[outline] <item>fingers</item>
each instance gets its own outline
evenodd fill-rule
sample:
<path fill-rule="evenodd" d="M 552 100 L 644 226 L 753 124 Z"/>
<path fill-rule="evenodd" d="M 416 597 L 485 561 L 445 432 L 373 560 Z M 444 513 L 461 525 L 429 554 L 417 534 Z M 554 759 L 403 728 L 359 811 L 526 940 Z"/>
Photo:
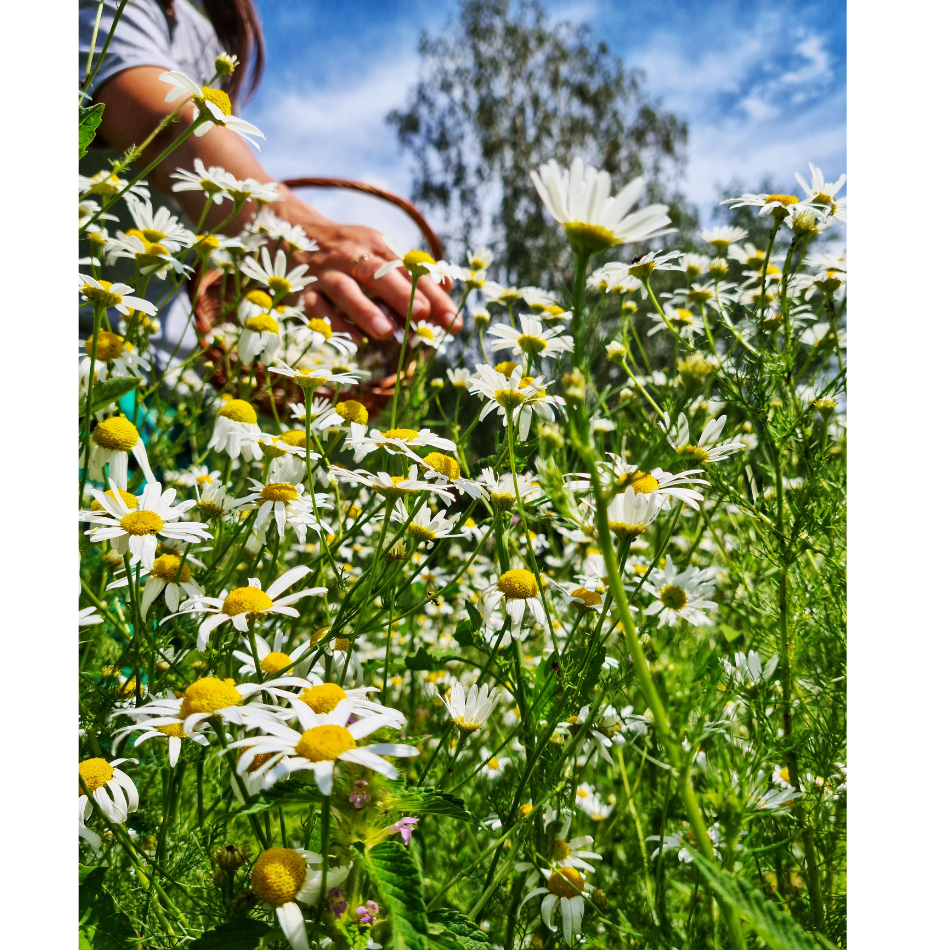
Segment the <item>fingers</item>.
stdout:
<path fill-rule="evenodd" d="M 394 334 L 396 326 L 373 301 L 367 298 L 354 279 L 338 270 L 328 270 L 323 272 L 313 287 L 316 292 L 322 294 L 365 333 L 379 340 L 387 339 Z"/>
<path fill-rule="evenodd" d="M 462 328 L 462 315 L 457 313 L 457 306 L 449 296 L 436 282 L 428 278 L 423 278 L 418 285 L 418 295 L 422 292 L 429 305 L 431 321 L 455 334 Z"/>
<path fill-rule="evenodd" d="M 354 324 L 345 319 L 335 308 L 331 302 L 313 289 L 308 289 L 303 292 L 302 300 L 307 318 L 328 319 L 334 332 L 346 332 L 350 334 L 353 342 L 359 345 L 363 339 L 363 335 Z"/>
<path fill-rule="evenodd" d="M 411 280 L 404 268 L 396 268 L 377 280 L 374 276 L 383 262 L 375 258 L 360 263 L 355 269 L 356 280 L 386 302 L 396 314 L 406 315 L 411 291 Z M 424 277 L 419 281 L 412 311 L 412 320 L 427 320 L 457 333 L 462 324 L 461 318 L 456 319 L 456 307 L 451 299 L 431 277 Z"/>

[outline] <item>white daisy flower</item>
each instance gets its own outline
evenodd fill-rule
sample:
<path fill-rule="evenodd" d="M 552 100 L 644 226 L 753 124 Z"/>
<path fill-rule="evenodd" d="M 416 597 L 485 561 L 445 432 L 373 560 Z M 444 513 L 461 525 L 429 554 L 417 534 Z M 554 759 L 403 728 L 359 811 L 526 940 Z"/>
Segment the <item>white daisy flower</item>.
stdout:
<path fill-rule="evenodd" d="M 409 340 L 409 345 L 413 348 L 423 344 L 435 349 L 437 354 L 443 355 L 446 351 L 445 340 L 447 333 L 443 328 L 422 320 L 410 323 L 412 334 Z M 403 331 L 399 328 L 395 333 L 395 339 L 400 343 L 403 338 Z"/>
<path fill-rule="evenodd" d="M 95 526 L 85 533 L 95 542 L 109 540 L 117 554 L 131 556 L 130 564 L 140 563 L 151 571 L 159 536 L 175 542 L 195 543 L 213 536 L 198 522 L 178 521 L 179 517 L 195 505 L 195 500 L 188 500 L 171 507 L 177 491 L 173 488 L 163 491 L 160 483 L 153 481 L 147 484 L 135 508 L 129 507 L 118 492 L 115 482 L 109 481 L 113 493 L 104 493 L 95 489 L 91 490 L 92 495 L 104 507 L 105 513 L 81 520 L 92 520 Z"/>
<path fill-rule="evenodd" d="M 424 477 L 442 486 L 451 485 L 460 492 L 466 494 L 475 499 L 486 498 L 487 493 L 484 487 L 477 481 L 462 477 L 460 465 L 454 458 L 438 452 L 431 452 L 421 458 L 421 463 L 425 468 Z"/>
<path fill-rule="evenodd" d="M 407 723 L 406 717 L 399 710 L 385 706 L 367 697 L 370 692 L 379 692 L 378 688 L 370 686 L 345 689 L 338 683 L 327 682 L 316 673 L 308 673 L 310 685 L 297 694 L 280 690 L 269 690 L 275 695 L 286 700 L 293 707 L 298 703 L 306 703 L 317 715 L 332 713 L 341 701 L 350 700 L 353 704 L 352 716 L 359 719 L 374 716 L 384 717 L 392 720 L 395 728 L 403 729 Z"/>
<path fill-rule="evenodd" d="M 749 448 L 745 443 L 735 441 L 719 442 L 726 419 L 725 415 L 709 421 L 696 445 L 691 444 L 689 427 L 686 415 L 682 412 L 675 426 L 666 432 L 668 441 L 682 459 L 702 465 L 719 461 L 727 458 L 736 452 Z M 665 431 L 665 427 L 660 421 L 659 426 Z"/>
<path fill-rule="evenodd" d="M 258 532 L 272 518 L 275 522 L 279 536 L 283 537 L 287 524 L 294 529 L 300 543 L 305 543 L 306 529 L 310 528 L 320 534 L 322 530 L 329 534 L 333 533 L 331 527 L 318 519 L 311 495 L 305 493 L 304 485 L 279 482 L 264 483 L 252 478 L 251 485 L 255 491 L 240 500 L 241 511 L 258 511 L 253 527 Z M 314 502 L 320 508 L 326 506 L 329 498 L 327 494 L 315 492 Z"/>
<path fill-rule="evenodd" d="M 271 766 L 267 762 L 268 784 L 272 785 L 281 777 L 303 770 L 311 770 L 322 794 L 331 795 L 336 762 L 342 761 L 369 768 L 393 780 L 399 776 L 397 769 L 384 759 L 383 755 L 403 757 L 415 756 L 419 754 L 414 746 L 390 743 L 378 743 L 361 747 L 357 742 L 384 727 L 395 728 L 395 719 L 388 715 L 373 715 L 348 724 L 355 705 L 353 699 L 343 699 L 330 713 L 317 714 L 304 701 L 293 705 L 301 732 L 292 729 L 280 722 L 266 721 L 260 723 L 267 735 L 253 736 L 230 744 L 230 748 L 248 746 L 238 762 L 238 773 L 246 769 L 254 755 L 267 753 L 284 755 Z"/>
<path fill-rule="evenodd" d="M 141 575 L 147 575 L 140 606 L 142 619 L 146 619 L 148 611 L 163 591 L 168 611 L 173 612 L 178 611 L 182 590 L 190 598 L 202 597 L 203 591 L 192 578 L 188 556 L 185 563 L 183 557 L 175 554 L 163 554 L 154 560 L 150 570 L 142 570 Z M 128 576 L 123 577 L 107 585 L 107 590 L 119 588 L 129 585 Z"/>
<path fill-rule="evenodd" d="M 202 116 L 207 119 L 195 129 L 194 135 L 198 137 L 204 135 L 215 125 L 224 126 L 239 134 L 259 150 L 259 146 L 250 136 L 254 135 L 265 138 L 262 132 L 251 124 L 231 114 L 231 102 L 227 93 L 222 90 L 208 86 L 200 87 L 191 79 L 181 72 L 173 70 L 160 74 L 159 79 L 175 87 L 165 96 L 165 101 L 171 102 L 186 94 L 192 98 L 194 105 L 194 121 Z"/>
<path fill-rule="evenodd" d="M 414 541 L 423 542 L 428 550 L 433 548 L 434 540 L 461 536 L 452 533 L 459 515 L 447 518 L 442 510 L 433 514 L 426 505 L 422 505 L 410 521 L 405 531 Z M 399 500 L 393 509 L 391 515 L 391 520 L 400 524 L 408 522 L 410 516 L 403 501 Z"/>
<path fill-rule="evenodd" d="M 616 292 L 626 294 L 634 292 L 642 287 L 641 280 L 629 274 L 628 265 L 621 262 L 609 262 L 596 269 L 587 279 L 586 285 L 588 289 L 611 293 Z"/>
<path fill-rule="evenodd" d="M 563 227 L 571 245 L 577 251 L 593 254 L 616 245 L 645 240 L 668 233 L 670 221 L 667 205 L 655 204 L 631 214 L 630 209 L 644 193 L 645 185 L 642 177 L 635 178 L 615 196 L 611 196 L 611 177 L 608 172 L 585 166 L 581 158 L 575 157 L 568 171 L 563 171 L 553 159 L 531 173 L 531 178 L 542 200 L 552 215 Z"/>
<path fill-rule="evenodd" d="M 291 293 L 301 290 L 317 280 L 317 277 L 305 276 L 309 266 L 308 264 L 300 264 L 287 272 L 287 255 L 281 248 L 277 250 L 272 264 L 267 247 L 262 247 L 261 252 L 262 267 L 253 257 L 246 257 L 241 266 L 241 273 L 265 285 L 276 301 Z"/>
<path fill-rule="evenodd" d="M 134 759 L 118 758 L 108 762 L 103 758 L 96 757 L 79 762 L 79 775 L 84 784 L 79 786 L 78 815 L 80 836 L 89 842 L 95 851 L 99 849 L 101 838 L 85 826 L 94 804 L 114 824 L 124 824 L 129 814 L 137 810 L 139 802 L 138 791 L 130 777 L 117 766 L 125 762 L 138 762 Z"/>
<path fill-rule="evenodd" d="M 506 305 L 511 305 L 517 300 L 521 299 L 520 290 L 515 286 L 505 286 L 493 281 L 485 281 L 481 288 L 482 293 L 488 303 L 493 303 Z"/>
<path fill-rule="evenodd" d="M 480 610 L 483 620 L 490 629 L 493 627 L 493 615 L 503 600 L 505 611 L 511 622 L 511 635 L 517 639 L 523 639 L 526 635 L 522 630 L 524 616 L 527 609 L 538 624 L 548 629 L 549 622 L 544 610 L 537 580 L 532 572 L 521 568 L 514 568 L 504 573 L 482 593 L 480 600 Z"/>
<path fill-rule="evenodd" d="M 378 279 L 398 267 L 403 267 L 413 277 L 420 278 L 428 275 L 439 284 L 446 277 L 453 277 L 448 271 L 449 266 L 446 261 L 436 262 L 428 252 L 413 249 L 403 254 L 391 239 L 383 235 L 383 240 L 387 247 L 395 254 L 398 259 L 388 262 L 377 270 L 374 275 L 374 279 Z"/>
<path fill-rule="evenodd" d="M 667 329 L 666 322 L 679 335 L 685 339 L 691 339 L 695 334 L 703 332 L 703 319 L 688 309 L 675 307 L 667 303 L 663 308 L 664 312 L 664 317 L 656 311 L 649 314 L 649 318 L 653 321 L 653 325 L 646 334 L 650 337 Z"/>
<path fill-rule="evenodd" d="M 107 170 L 102 170 L 91 176 L 78 175 L 78 185 L 80 195 L 94 194 L 106 198 L 110 198 L 120 193 L 129 183 L 128 179 L 124 179 Z M 150 194 L 147 184 L 142 181 L 133 186 L 131 194 L 148 198 Z"/>
<path fill-rule="evenodd" d="M 303 316 L 304 325 L 293 332 L 292 337 L 294 346 L 303 349 L 307 345 L 314 350 L 326 345 L 330 346 L 347 357 L 357 354 L 357 346 L 348 332 L 334 331 L 328 318 L 321 318 L 315 317 L 306 320 Z"/>
<path fill-rule="evenodd" d="M 261 674 L 275 675 L 285 670 L 295 676 L 304 676 L 301 660 L 312 647 L 311 641 L 307 641 L 288 653 L 282 650 L 286 637 L 285 631 L 277 630 L 272 647 L 266 639 L 258 634 L 254 636 L 257 652 L 258 665 L 256 664 L 248 642 L 242 650 L 233 651 L 233 655 L 242 663 L 238 673 L 243 677 L 252 677 L 257 675 L 257 665 Z M 280 692 L 281 696 L 288 697 L 292 694 Z"/>
<path fill-rule="evenodd" d="M 560 911 L 562 923 L 563 936 L 567 944 L 571 945 L 575 936 L 581 933 L 581 929 L 584 910 L 584 894 L 591 894 L 593 887 L 575 867 L 563 867 L 544 869 L 532 874 L 528 880 L 528 886 L 541 875 L 546 881 L 546 887 L 530 890 L 521 902 L 520 909 L 529 900 L 537 896 L 544 895 L 541 907 L 541 915 L 544 923 L 552 932 L 558 929 L 554 921 L 554 917 L 557 907 Z M 533 869 L 533 864 L 517 863 L 516 868 L 520 870 Z"/>
<path fill-rule="evenodd" d="M 261 435 L 255 410 L 248 402 L 240 399 L 230 399 L 224 403 L 217 413 L 212 436 L 207 447 L 218 452 L 227 452 L 230 458 L 235 459 L 242 455 L 247 461 L 260 461 L 263 456 L 259 442 Z"/>
<path fill-rule="evenodd" d="M 770 681 L 778 665 L 778 654 L 774 653 L 762 669 L 760 654 L 752 650 L 747 655 L 743 652 L 736 652 L 734 659 L 734 664 L 722 657 L 722 661 L 727 673 L 735 685 L 746 690 L 766 684 Z"/>
<path fill-rule="evenodd" d="M 643 611 L 646 616 L 659 615 L 659 627 L 665 625 L 676 626 L 681 618 L 697 626 L 710 626 L 714 621 L 703 611 L 717 607 L 716 603 L 708 599 L 716 584 L 709 571 L 689 568 L 680 573 L 676 572 L 671 556 L 667 554 L 665 570 L 655 568 L 644 585 L 644 590 L 658 598 Z"/>
<path fill-rule="evenodd" d="M 592 851 L 586 850 L 588 846 L 593 845 L 593 835 L 568 837 L 572 817 L 570 813 L 566 813 L 562 825 L 555 834 L 552 849 L 552 858 L 557 867 L 570 867 L 593 873 L 595 867 L 587 862 L 591 860 L 601 860 L 602 856 Z M 582 712 L 586 714 L 588 706 Z"/>
<path fill-rule="evenodd" d="M 485 401 L 479 417 L 483 421 L 492 411 L 500 414 L 506 427 L 509 411 L 518 425 L 518 434 L 522 441 L 528 434 L 533 411 L 537 410 L 546 422 L 554 418 L 553 408 L 565 403 L 560 397 L 551 397 L 546 393 L 543 376 L 525 377 L 521 366 L 516 366 L 509 376 L 486 364 L 477 364 L 477 374 L 471 377 L 468 384 L 469 391 L 480 395 Z"/>
<path fill-rule="evenodd" d="M 291 605 L 302 598 L 327 593 L 327 587 L 310 588 L 282 597 L 278 596 L 310 572 L 308 567 L 301 565 L 286 571 L 264 593 L 258 578 L 248 578 L 249 586 L 234 589 L 217 597 L 201 597 L 189 602 L 182 613 L 207 613 L 211 615 L 200 624 L 197 641 L 197 650 L 204 651 L 212 631 L 230 619 L 236 630 L 247 633 L 250 620 L 280 614 L 292 617 L 299 617 L 299 613 Z"/>
<path fill-rule="evenodd" d="M 107 308 L 114 308 L 121 313 L 127 316 L 131 316 L 131 310 L 137 310 L 150 315 L 158 313 L 158 307 L 143 298 L 132 296 L 133 288 L 123 283 L 115 283 L 97 279 L 87 275 L 78 274 L 79 289 L 82 298 L 95 305 Z"/>
<path fill-rule="evenodd" d="M 320 854 L 303 849 L 274 847 L 262 852 L 251 869 L 251 887 L 258 898 L 273 909 L 280 927 L 293 950 L 309 950 L 310 944 L 303 914 L 298 904 L 313 905 L 321 898 L 323 858 Z M 339 887 L 349 875 L 351 865 L 328 868 L 326 882 L 327 889 Z"/>
<path fill-rule="evenodd" d="M 451 718 L 461 733 L 472 733 L 478 730 L 485 724 L 501 698 L 501 692 L 498 688 L 490 689 L 488 685 L 479 686 L 475 683 L 471 686 L 467 695 L 465 688 L 457 681 L 446 695 L 439 696 L 448 710 Z"/>
<path fill-rule="evenodd" d="M 835 210 L 835 197 L 846 182 L 846 175 L 842 174 L 836 182 L 826 182 L 823 171 L 809 162 L 811 177 L 811 184 L 807 183 L 799 173 L 795 173 L 795 178 L 803 190 L 808 201 L 814 204 L 822 204 Z M 839 206 L 847 200 L 843 198 L 839 200 Z"/>
<path fill-rule="evenodd" d="M 705 228 L 701 230 L 699 236 L 706 242 L 710 244 L 721 254 L 732 244 L 739 242 L 748 236 L 748 232 L 743 228 L 725 225 L 709 229 Z"/>
<path fill-rule="evenodd" d="M 98 423 L 92 432 L 88 468 L 89 477 L 95 481 L 103 481 L 103 466 L 108 466 L 109 480 L 122 490 L 127 488 L 129 451 L 133 455 L 148 483 L 154 482 L 155 478 L 150 468 L 144 443 L 135 427 L 124 415 L 110 417 Z"/>
<path fill-rule="evenodd" d="M 367 375 L 365 371 L 353 370 L 342 372 L 327 368 L 301 369 L 292 367 L 281 361 L 279 365 L 270 367 L 270 371 L 291 378 L 306 391 L 314 391 L 315 389 L 331 385 L 338 386 L 352 386 L 358 384 L 362 375 Z"/>
<path fill-rule="evenodd" d="M 479 751 L 481 759 L 485 764 L 483 770 L 484 774 L 491 782 L 500 777 L 511 762 L 511 758 L 500 757 L 492 753 L 485 747 L 481 747 Z"/>
<path fill-rule="evenodd" d="M 662 509 L 663 501 L 657 490 L 646 493 L 635 489 L 631 483 L 623 492 L 618 494 L 608 503 L 607 512 L 608 524 L 612 534 L 621 541 L 631 541 L 647 530 Z"/>
<path fill-rule="evenodd" d="M 183 169 L 177 170 L 169 176 L 177 181 L 170 189 L 175 193 L 194 191 L 204 192 L 216 205 L 221 205 L 226 197 L 230 197 L 224 188 L 229 177 L 227 172 L 219 166 L 210 166 L 207 170 L 200 158 L 194 158 L 194 172 Z"/>
<path fill-rule="evenodd" d="M 206 747 L 210 744 L 208 738 L 200 732 L 189 735 L 185 732 L 181 723 L 177 723 L 165 725 L 160 723 L 160 717 L 154 716 L 149 716 L 136 723 L 121 728 L 113 734 L 112 744 L 114 752 L 131 733 L 141 730 L 141 734 L 134 740 L 134 747 L 152 738 L 168 740 L 168 759 L 171 768 L 175 767 L 179 759 L 184 739 L 190 739 L 202 746 Z"/>
<path fill-rule="evenodd" d="M 139 355 L 133 346 L 125 341 L 123 336 L 107 331 L 100 331 L 97 337 L 96 350 L 96 362 L 94 369 L 98 382 L 110 375 L 114 377 L 141 376 L 143 371 L 149 371 L 152 364 L 144 357 Z M 90 338 L 79 342 L 85 353 L 81 357 L 80 376 L 88 379 L 94 339 Z"/>
<path fill-rule="evenodd" d="M 103 618 L 97 613 L 97 608 L 91 605 L 91 607 L 81 608 L 78 613 L 78 627 L 98 624 L 103 622 Z"/>
<path fill-rule="evenodd" d="M 576 790 L 576 805 L 594 821 L 598 822 L 608 819 L 613 809 L 614 803 L 605 801 L 599 793 L 588 783 L 581 783 Z"/>
<path fill-rule="evenodd" d="M 477 270 L 487 270 L 492 264 L 494 260 L 494 254 L 488 247 L 480 247 L 473 251 L 467 251 L 467 258 L 472 269 Z"/>
<path fill-rule="evenodd" d="M 465 368 L 458 369 L 448 369 L 446 374 L 449 381 L 454 388 L 461 389 L 467 389 L 469 380 L 471 376 L 471 371 Z"/>
<path fill-rule="evenodd" d="M 171 214 L 167 206 L 161 205 L 155 210 L 149 198 L 141 198 L 132 193 L 127 198 L 128 207 L 136 228 L 128 230 L 127 235 L 141 238 L 148 244 L 160 245 L 172 254 L 192 245 L 195 240 L 195 235 L 181 224 L 177 216 Z"/>
<path fill-rule="evenodd" d="M 746 193 L 741 196 L 724 200 L 720 204 L 729 204 L 732 209 L 743 207 L 760 207 L 759 216 L 773 215 L 778 222 L 785 217 L 788 209 L 801 203 L 797 196 L 785 194 L 758 194 Z"/>
<path fill-rule="evenodd" d="M 355 461 L 360 461 L 368 454 L 381 448 L 391 455 L 406 455 L 420 462 L 420 458 L 409 449 L 427 447 L 452 451 L 456 451 L 456 444 L 450 440 L 438 436 L 427 428 L 416 430 L 401 428 L 389 429 L 383 432 L 373 428 L 367 435 L 365 427 L 357 423 L 351 423 L 351 435 L 346 439 L 346 446 L 354 451 Z"/>
<path fill-rule="evenodd" d="M 281 348 L 280 326 L 276 319 L 269 313 L 260 313 L 247 319 L 242 330 L 237 343 L 238 354 L 243 364 L 247 365 L 259 358 L 264 365 L 268 365 L 274 361 Z"/>
<path fill-rule="evenodd" d="M 141 275 L 146 276 L 155 276 L 162 281 L 169 272 L 182 276 L 192 273 L 192 268 L 184 264 L 173 256 L 163 245 L 146 241 L 135 235 L 125 235 L 121 232 L 117 232 L 117 237 L 107 242 L 106 251 L 106 261 L 110 264 L 120 259 L 129 259 L 135 262 Z"/>
<path fill-rule="evenodd" d="M 365 485 L 383 497 L 397 501 L 422 490 L 436 495 L 448 505 L 455 500 L 451 492 L 433 482 L 418 479 L 417 464 L 410 466 L 408 476 L 392 476 L 384 472 L 380 472 L 374 475 L 364 470 L 352 471 L 333 464 L 328 475 Z"/>
<path fill-rule="evenodd" d="M 487 333 L 497 339 L 492 344 L 492 352 L 508 349 L 512 350 L 514 355 L 526 354 L 530 358 L 537 359 L 543 356 L 557 358 L 563 353 L 572 352 L 574 345 L 572 336 L 562 334 L 565 327 L 559 326 L 545 330 L 541 321 L 534 316 L 519 314 L 521 330 L 500 323 L 490 326 Z"/>
<path fill-rule="evenodd" d="M 514 476 L 510 473 L 504 473 L 498 478 L 490 468 L 484 468 L 481 473 L 478 482 L 485 485 L 490 500 L 493 505 L 503 510 L 509 510 L 515 506 L 518 492 L 524 504 L 534 500 L 542 495 L 542 489 L 532 476 L 526 473 L 517 475 L 517 484 L 515 489 Z"/>

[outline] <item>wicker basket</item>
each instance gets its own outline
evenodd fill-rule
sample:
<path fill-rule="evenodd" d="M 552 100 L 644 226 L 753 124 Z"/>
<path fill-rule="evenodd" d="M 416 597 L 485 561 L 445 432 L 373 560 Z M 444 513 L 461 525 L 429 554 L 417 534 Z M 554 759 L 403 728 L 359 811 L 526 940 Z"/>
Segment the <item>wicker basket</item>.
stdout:
<path fill-rule="evenodd" d="M 423 216 L 411 202 L 386 190 L 362 182 L 325 178 L 297 178 L 281 182 L 289 188 L 313 187 L 320 188 L 342 188 L 361 192 L 384 200 L 399 207 L 415 221 L 428 243 L 432 256 L 439 261 L 443 256 L 442 244 Z M 357 399 L 365 404 L 371 415 L 375 415 L 386 406 L 394 391 L 400 347 L 392 339 L 376 343 L 392 372 L 382 378 L 365 380 L 349 392 L 341 393 L 347 398 Z M 216 269 L 206 272 L 202 278 L 195 310 L 196 325 L 201 339 L 220 321 L 222 310 L 220 297 L 222 272 Z M 302 389 L 288 378 L 274 373 L 271 389 L 278 413 L 284 413 L 286 402 L 300 402 L 304 400 Z M 203 343 L 207 358 L 215 364 L 213 383 L 221 389 L 228 381 L 226 365 L 235 363 L 238 357 L 234 351 L 229 355 L 221 345 Z M 266 388 L 266 369 L 259 363 L 255 368 L 255 384 L 252 391 L 260 396 L 251 396 L 250 401 L 259 412 L 270 416 L 272 410 Z M 414 373 L 414 363 L 409 363 L 402 376 Z M 319 395 L 332 396 L 331 392 L 322 388 L 317 391 Z M 191 291 L 196 282 L 192 280 L 188 285 Z M 236 320 L 233 313 L 225 319 Z"/>

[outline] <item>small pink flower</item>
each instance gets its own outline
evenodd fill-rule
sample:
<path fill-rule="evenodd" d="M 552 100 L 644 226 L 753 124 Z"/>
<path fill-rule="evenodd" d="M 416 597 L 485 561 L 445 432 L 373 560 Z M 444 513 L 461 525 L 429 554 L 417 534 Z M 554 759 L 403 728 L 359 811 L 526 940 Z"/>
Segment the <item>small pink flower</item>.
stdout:
<path fill-rule="evenodd" d="M 358 809 L 362 808 L 371 801 L 371 795 L 369 791 L 369 782 L 362 780 L 357 780 L 349 795 L 349 801 Z"/>
<path fill-rule="evenodd" d="M 379 912 L 379 906 L 375 901 L 369 900 L 366 904 L 357 907 L 356 912 L 360 924 L 366 926 L 372 926 L 375 922 L 376 917 Z"/>
<path fill-rule="evenodd" d="M 387 829 L 390 834 L 394 834 L 398 833 L 401 835 L 403 842 L 406 847 L 410 844 L 412 833 L 419 820 L 418 818 L 404 817 L 392 825 Z"/>
<path fill-rule="evenodd" d="M 328 897 L 327 910 L 335 919 L 339 920 L 347 911 L 348 905 L 346 892 L 339 888 L 331 888 L 328 892 Z"/>

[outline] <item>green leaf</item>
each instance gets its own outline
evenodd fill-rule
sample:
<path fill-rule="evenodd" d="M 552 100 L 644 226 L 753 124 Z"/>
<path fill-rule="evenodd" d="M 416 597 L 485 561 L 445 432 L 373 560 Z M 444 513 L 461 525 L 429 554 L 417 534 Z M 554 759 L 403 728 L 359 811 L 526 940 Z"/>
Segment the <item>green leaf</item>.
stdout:
<path fill-rule="evenodd" d="M 397 842 L 384 841 L 360 856 L 377 894 L 388 912 L 388 919 L 391 926 L 391 947 L 395 950 L 427 950 L 428 917 L 426 913 L 421 880 L 416 865 L 404 846 Z"/>
<path fill-rule="evenodd" d="M 473 921 L 458 911 L 450 909 L 442 909 L 429 914 L 429 938 L 432 945 L 441 950 L 486 950 L 491 946 L 491 942 L 486 935 Z"/>
<path fill-rule="evenodd" d="M 241 919 L 220 925 L 187 945 L 189 950 L 256 950 L 263 938 L 272 932 L 274 928 L 262 921 L 248 918 Z"/>
<path fill-rule="evenodd" d="M 83 158 L 86 154 L 87 149 L 95 137 L 97 129 L 100 123 L 104 108 L 104 103 L 99 103 L 89 108 L 79 107 L 79 158 Z"/>
<path fill-rule="evenodd" d="M 460 646 L 481 646 L 481 638 L 476 640 L 473 634 L 477 634 L 481 629 L 483 622 L 481 615 L 475 607 L 470 603 L 466 602 L 467 619 L 461 621 L 457 624 L 454 636 Z"/>
<path fill-rule="evenodd" d="M 454 796 L 431 787 L 413 787 L 400 789 L 388 803 L 389 808 L 413 813 L 445 816 L 472 823 L 476 821 L 467 809 L 464 801 Z"/>
<path fill-rule="evenodd" d="M 279 783 L 261 791 L 257 799 L 249 806 L 238 812 L 238 816 L 245 816 L 259 814 L 269 809 L 280 806 L 304 806 L 323 803 L 325 798 L 314 783 L 288 781 Z"/>
<path fill-rule="evenodd" d="M 94 385 L 92 411 L 96 412 L 116 401 L 139 386 L 144 381 L 138 377 L 112 377 Z"/>
<path fill-rule="evenodd" d="M 804 930 L 795 919 L 780 909 L 778 905 L 766 899 L 760 891 L 752 888 L 729 872 L 716 866 L 699 853 L 691 849 L 693 860 L 714 892 L 743 916 L 749 925 L 765 942 L 773 950 L 817 950 L 821 946 L 827 950 L 836 950 L 834 944 L 820 934 L 811 935 Z"/>
<path fill-rule="evenodd" d="M 425 671 L 431 671 L 442 665 L 428 652 L 424 646 L 420 646 L 414 655 L 405 658 L 405 665 L 408 670 Z"/>
<path fill-rule="evenodd" d="M 80 865 L 79 870 L 79 950 L 130 950 L 138 944 L 140 937 L 134 929 L 129 918 L 102 885 L 109 867 L 89 867 Z"/>

